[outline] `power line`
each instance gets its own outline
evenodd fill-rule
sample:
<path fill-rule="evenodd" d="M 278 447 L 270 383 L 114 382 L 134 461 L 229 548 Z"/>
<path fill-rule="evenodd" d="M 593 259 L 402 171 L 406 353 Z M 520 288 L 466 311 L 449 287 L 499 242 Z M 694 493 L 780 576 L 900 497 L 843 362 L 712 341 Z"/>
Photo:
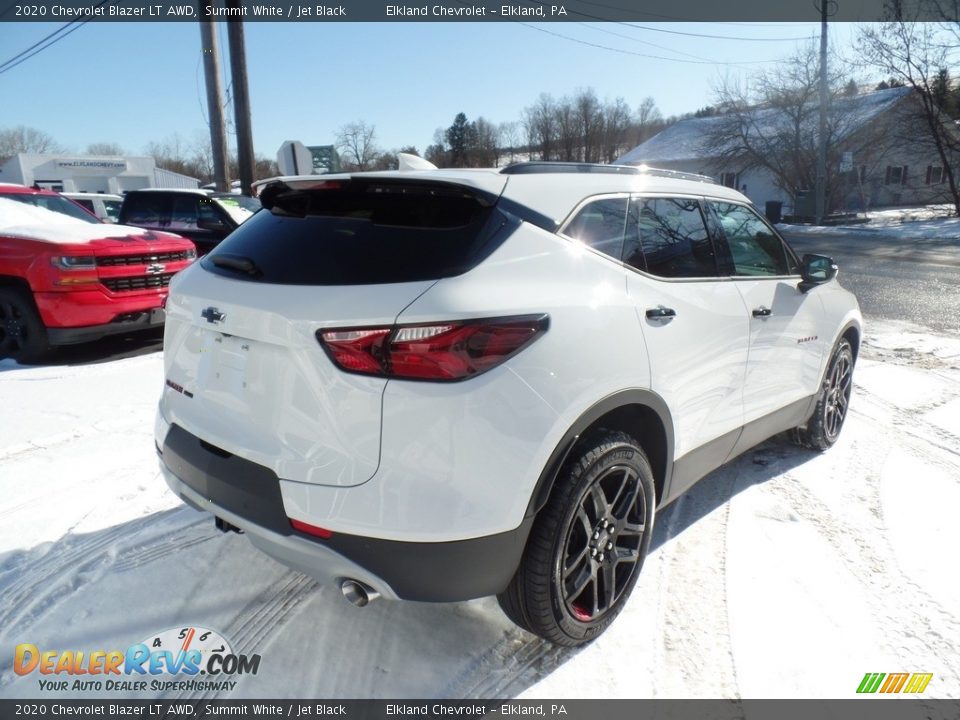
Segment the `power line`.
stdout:
<path fill-rule="evenodd" d="M 617 48 L 587 41 L 564 35 L 527 23 L 516 21 L 516 24 L 556 37 L 587 46 L 627 55 L 673 62 L 703 65 L 724 65 L 742 67 L 743 63 L 675 58 L 665 57 Z"/>
<path fill-rule="evenodd" d="M 736 63 L 725 63 L 721 61 L 715 61 L 710 59 L 676 50 L 628 35 L 597 27 L 593 24 L 589 23 L 581 22 L 580 25 L 596 31 L 611 35 L 656 48 L 694 59 L 713 64 L 728 64 L 735 65 L 760 64 L 778 62 L 777 60 L 765 60 L 743 61 Z"/>
<path fill-rule="evenodd" d="M 618 23 L 632 28 L 677 35 L 710 39 L 761 42 L 781 42 L 798 41 L 808 39 L 805 37 L 762 38 L 752 37 L 725 36 L 677 31 L 640 25 L 636 25 L 631 23 Z"/>
<path fill-rule="evenodd" d="M 32 45 L 6 61 L 0 65 L 0 72 L 7 66 L 28 54 L 32 50 L 62 32 L 71 25 L 79 21 L 72 21 L 61 26 L 51 33 Z"/>
<path fill-rule="evenodd" d="M 571 9 L 567 13 L 600 22 L 611 23 L 635 29 L 677 35 L 710 39 L 742 41 L 771 42 L 785 42 L 805 40 L 807 37 L 793 37 L 765 38 L 730 36 L 676 31 L 644 25 L 639 25 L 623 21 L 611 21 L 610 19 Z M 588 0 L 579 0 L 580 4 L 592 5 L 598 7 L 620 11 L 624 11 L 628 9 Z M 527 0 L 531 4 L 546 8 L 546 4 L 537 0 Z M 667 16 L 657 16 L 672 20 L 688 20 L 688 18 L 674 18 Z"/>
<path fill-rule="evenodd" d="M 5 73 L 59 42 L 90 21 L 88 20 L 75 20 L 63 25 L 59 28 L 28 48 L 0 64 L 0 74 Z M 102 0 L 95 8 L 109 4 L 114 0 Z"/>

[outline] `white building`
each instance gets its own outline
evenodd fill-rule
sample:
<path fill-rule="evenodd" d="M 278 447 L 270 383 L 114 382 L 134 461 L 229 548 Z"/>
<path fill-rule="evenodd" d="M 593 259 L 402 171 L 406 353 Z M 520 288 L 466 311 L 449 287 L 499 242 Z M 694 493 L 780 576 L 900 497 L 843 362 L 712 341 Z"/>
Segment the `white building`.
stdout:
<path fill-rule="evenodd" d="M 833 209 L 859 210 L 868 207 L 949 201 L 943 163 L 929 141 L 915 108 L 916 101 L 909 88 L 895 88 L 834 99 L 830 110 L 834 129 L 834 148 L 828 160 L 828 176 L 834 184 Z M 741 150 L 742 140 L 729 139 L 725 148 L 716 144 L 716 129 L 728 122 L 726 115 L 681 120 L 620 157 L 616 162 L 712 175 L 722 184 L 740 190 L 762 211 L 770 203 L 781 203 L 785 212 L 808 216 L 814 213 L 814 197 L 812 188 L 803 196 L 792 197 L 779 186 L 773 173 L 752 160 Z M 767 107 L 751 109 L 748 133 L 759 147 L 774 146 L 781 138 L 785 144 L 797 130 L 793 119 L 781 110 Z M 803 138 L 811 138 L 815 135 L 811 126 L 819 117 L 813 105 L 812 110 L 804 115 Z M 848 158 L 846 167 L 841 159 Z"/>
<path fill-rule="evenodd" d="M 156 167 L 154 157 L 134 156 L 60 155 L 19 153 L 0 166 L 0 181 L 44 188 L 64 192 L 84 192 L 121 194 L 130 190 L 155 187 L 197 188 L 200 180 Z"/>

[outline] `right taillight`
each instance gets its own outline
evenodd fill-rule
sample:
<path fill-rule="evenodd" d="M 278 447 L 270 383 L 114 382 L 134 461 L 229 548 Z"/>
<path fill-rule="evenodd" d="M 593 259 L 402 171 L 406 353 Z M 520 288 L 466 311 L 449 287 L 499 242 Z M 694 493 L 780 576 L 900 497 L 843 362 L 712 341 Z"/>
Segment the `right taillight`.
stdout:
<path fill-rule="evenodd" d="M 388 327 L 334 329 L 317 331 L 317 339 L 336 365 L 346 372 L 392 378 L 437 381 L 456 381 L 477 375 L 498 365 L 531 343 L 548 328 L 548 316 L 535 315 Z"/>

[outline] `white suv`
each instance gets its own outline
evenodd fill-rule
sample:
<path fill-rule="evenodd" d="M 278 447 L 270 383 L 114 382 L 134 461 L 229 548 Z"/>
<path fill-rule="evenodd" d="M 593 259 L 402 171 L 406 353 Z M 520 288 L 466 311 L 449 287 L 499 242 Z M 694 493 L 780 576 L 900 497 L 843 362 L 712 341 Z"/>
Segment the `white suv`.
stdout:
<path fill-rule="evenodd" d="M 293 568 L 336 583 L 359 606 L 377 597 L 426 601 L 455 601 L 495 594 L 513 622 L 556 643 L 575 646 L 596 636 L 615 618 L 632 590 L 649 545 L 655 513 L 710 471 L 773 434 L 789 430 L 805 445 L 823 450 L 835 443 L 847 412 L 862 323 L 856 300 L 835 281 L 836 266 L 825 256 L 798 257 L 739 193 L 696 176 L 627 167 L 525 162 L 502 170 L 425 170 L 282 178 L 260 184 L 264 208 L 213 251 L 174 279 L 166 308 L 165 385 L 155 426 L 160 465 L 170 487 L 188 504 L 215 515 L 220 529 L 245 531 L 255 546 Z"/>

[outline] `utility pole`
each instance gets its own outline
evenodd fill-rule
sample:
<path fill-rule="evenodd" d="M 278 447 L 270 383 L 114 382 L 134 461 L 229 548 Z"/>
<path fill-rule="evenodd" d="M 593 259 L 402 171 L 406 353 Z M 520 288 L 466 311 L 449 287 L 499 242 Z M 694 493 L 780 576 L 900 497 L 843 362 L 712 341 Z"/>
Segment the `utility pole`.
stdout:
<path fill-rule="evenodd" d="M 246 63 L 244 30 L 242 19 L 227 22 L 231 73 L 234 102 L 234 114 L 237 133 L 237 153 L 241 188 L 241 192 L 248 196 L 252 194 L 251 186 L 254 180 L 254 156 L 247 71 Z M 242 8 L 241 0 L 227 0 L 227 6 L 233 8 Z"/>
<path fill-rule="evenodd" d="M 826 214 L 826 173 L 827 139 L 826 135 L 829 94 L 827 78 L 827 29 L 828 5 L 831 0 L 819 0 L 821 17 L 820 54 L 819 116 L 818 155 L 816 178 L 816 224 L 821 225 Z"/>
<path fill-rule="evenodd" d="M 222 101 L 222 90 L 220 78 L 220 66 L 218 42 L 214 22 L 209 20 L 199 20 L 204 64 L 213 163 L 215 186 L 218 191 L 229 191 L 230 187 L 227 168 L 227 152 Z M 213 6 L 213 0 L 200 0 L 200 18 L 210 17 L 205 9 Z"/>

